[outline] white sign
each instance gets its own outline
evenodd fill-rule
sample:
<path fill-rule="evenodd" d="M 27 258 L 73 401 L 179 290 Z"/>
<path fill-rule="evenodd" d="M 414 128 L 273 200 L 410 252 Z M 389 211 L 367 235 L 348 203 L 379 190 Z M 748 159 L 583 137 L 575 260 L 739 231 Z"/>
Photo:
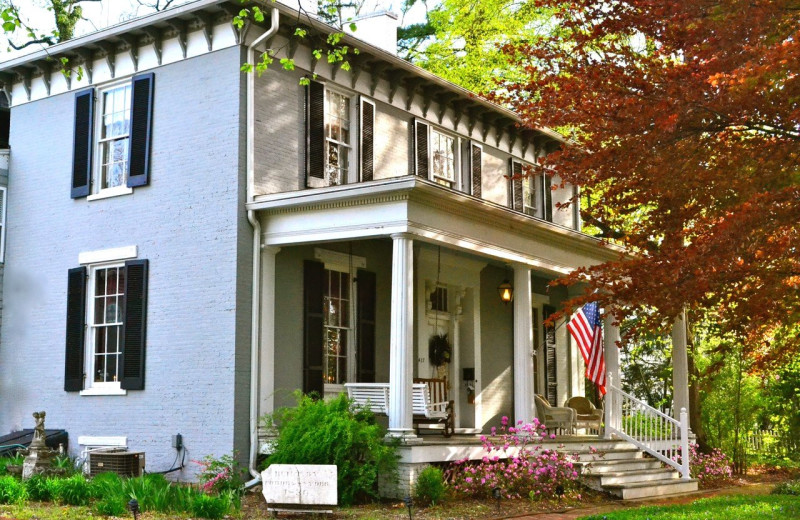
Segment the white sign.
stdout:
<path fill-rule="evenodd" d="M 304 465 L 272 464 L 261 473 L 263 489 L 263 493 L 268 505 L 294 505 L 333 506 L 337 505 L 337 465 Z"/>

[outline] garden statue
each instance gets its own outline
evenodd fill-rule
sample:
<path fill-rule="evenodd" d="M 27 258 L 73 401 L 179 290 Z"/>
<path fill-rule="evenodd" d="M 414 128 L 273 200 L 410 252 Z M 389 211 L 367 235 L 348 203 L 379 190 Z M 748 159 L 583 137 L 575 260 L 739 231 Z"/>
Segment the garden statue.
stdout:
<path fill-rule="evenodd" d="M 57 453 L 46 446 L 46 438 L 44 422 L 46 414 L 45 411 L 33 412 L 35 422 L 33 438 L 29 448 L 25 450 L 19 450 L 25 457 L 22 467 L 22 476 L 23 480 L 27 480 L 32 476 L 38 474 L 49 474 L 53 472 L 52 464 L 52 460 Z"/>

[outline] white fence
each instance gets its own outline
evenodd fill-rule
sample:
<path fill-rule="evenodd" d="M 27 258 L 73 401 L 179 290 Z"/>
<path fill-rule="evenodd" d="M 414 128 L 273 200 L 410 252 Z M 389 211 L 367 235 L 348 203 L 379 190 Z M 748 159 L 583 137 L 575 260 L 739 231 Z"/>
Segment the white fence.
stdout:
<path fill-rule="evenodd" d="M 685 409 L 681 409 L 680 420 L 676 420 L 616 387 L 610 373 L 607 378 L 606 411 L 606 435 L 615 434 L 619 437 L 633 444 L 642 450 L 679 471 L 683 479 L 690 479 L 690 463 L 687 414 Z"/>
<path fill-rule="evenodd" d="M 749 432 L 747 439 L 747 445 L 749 453 L 771 454 L 781 456 L 787 456 L 791 454 L 800 453 L 800 440 L 792 438 L 775 430 L 766 429 Z"/>

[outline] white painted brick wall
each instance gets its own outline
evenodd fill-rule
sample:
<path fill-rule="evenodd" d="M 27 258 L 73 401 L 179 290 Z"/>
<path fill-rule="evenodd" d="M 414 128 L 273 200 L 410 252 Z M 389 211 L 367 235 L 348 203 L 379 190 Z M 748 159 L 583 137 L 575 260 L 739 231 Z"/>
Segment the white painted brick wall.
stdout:
<path fill-rule="evenodd" d="M 146 451 L 148 471 L 167 470 L 176 455 L 170 444 L 171 434 L 182 433 L 188 451 L 186 471 L 171 476 L 186 480 L 198 469 L 190 460 L 209 454 L 220 455 L 248 447 L 234 440 L 234 423 L 248 427 L 237 401 L 248 396 L 249 368 L 238 363 L 249 349 L 249 306 L 238 308 L 247 298 L 252 231 L 243 224 L 244 171 L 241 167 L 239 49 L 233 48 L 155 69 L 153 141 L 151 186 L 138 188 L 131 195 L 95 201 L 70 199 L 74 96 L 70 93 L 12 108 L 12 156 L 9 196 L 5 303 L 0 354 L 0 433 L 33 426 L 32 411 L 47 410 L 47 427 L 67 429 L 74 455 L 79 435 L 127 435 L 130 448 Z M 63 390 L 67 269 L 77 266 L 79 252 L 137 244 L 140 258 L 150 259 L 145 389 L 122 396 L 83 396 Z"/>

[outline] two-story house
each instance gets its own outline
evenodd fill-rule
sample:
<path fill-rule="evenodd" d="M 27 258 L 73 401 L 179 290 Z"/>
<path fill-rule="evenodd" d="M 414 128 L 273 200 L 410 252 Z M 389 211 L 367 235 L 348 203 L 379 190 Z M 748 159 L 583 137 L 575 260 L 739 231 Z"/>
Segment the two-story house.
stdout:
<path fill-rule="evenodd" d="M 7 282 L 0 349 L 0 432 L 28 427 L 31 412 L 45 408 L 49 426 L 68 430 L 74 455 L 92 446 L 123 445 L 146 452 L 148 470 L 167 470 L 177 457 L 237 452 L 252 464 L 258 445 L 257 417 L 293 402 L 292 391 L 338 394 L 347 382 L 389 382 L 388 433 L 412 447 L 420 443 L 412 424 L 410 384 L 414 378 L 447 377 L 455 407 L 456 433 L 477 433 L 499 424 L 502 416 L 528 421 L 535 417 L 534 394 L 542 394 L 555 406 L 584 393 L 583 362 L 564 326 L 543 328 L 543 321 L 569 296 L 565 288 L 548 288 L 548 282 L 578 267 L 617 258 L 622 252 L 582 233 L 576 205 L 560 206 L 576 197 L 576 189 L 536 169 L 536 159 L 561 145 L 562 137 L 547 129 L 524 129 L 516 115 L 398 58 L 392 51 L 396 19 L 385 13 L 361 21 L 359 31 L 382 39 L 368 43 L 347 35 L 343 41 L 361 52 L 349 55 L 350 71 L 314 57 L 315 41 L 334 30 L 281 4 L 259 2 L 269 15 L 264 23 L 231 24 L 242 5 L 235 0 L 197 0 L 173 9 L 131 21 L 0 64 L 0 78 L 11 103 L 11 172 L 9 180 Z M 239 70 L 267 49 L 297 62 L 292 72 L 274 66 L 261 76 Z M 453 350 L 449 364 L 434 368 L 427 352 L 431 336 L 446 334 Z M 56 63 L 66 57 L 73 72 L 64 75 Z M 185 445 L 176 452 L 170 438 L 179 432 Z M 304 41 L 292 36 L 300 26 L 310 33 Z M 409 468 L 422 460 L 407 452 Z"/>

